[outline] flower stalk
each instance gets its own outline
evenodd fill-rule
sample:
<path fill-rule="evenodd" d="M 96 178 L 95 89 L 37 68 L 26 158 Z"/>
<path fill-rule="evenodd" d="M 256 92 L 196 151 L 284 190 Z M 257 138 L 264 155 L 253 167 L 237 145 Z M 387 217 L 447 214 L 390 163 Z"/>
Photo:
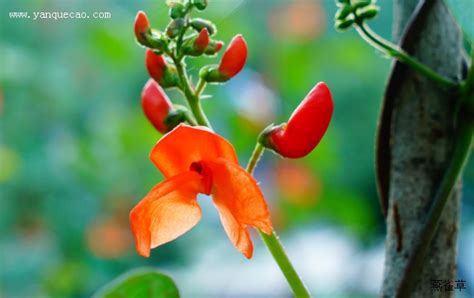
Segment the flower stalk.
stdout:
<path fill-rule="evenodd" d="M 302 280 L 294 268 L 286 253 L 284 248 L 275 231 L 270 235 L 268 235 L 257 229 L 258 232 L 262 240 L 269 250 L 288 282 L 295 296 L 299 298 L 310 297 L 312 296 L 304 284 Z M 258 141 L 249 160 L 246 170 L 249 174 L 252 174 L 265 149 Z"/>
<path fill-rule="evenodd" d="M 177 70 L 178 77 L 180 82 L 179 86 L 180 90 L 184 93 L 189 106 L 198 124 L 199 125 L 206 126 L 212 128 L 204 112 L 200 103 L 200 99 L 199 97 L 192 88 L 186 73 L 182 60 L 174 58 L 173 60 Z"/>

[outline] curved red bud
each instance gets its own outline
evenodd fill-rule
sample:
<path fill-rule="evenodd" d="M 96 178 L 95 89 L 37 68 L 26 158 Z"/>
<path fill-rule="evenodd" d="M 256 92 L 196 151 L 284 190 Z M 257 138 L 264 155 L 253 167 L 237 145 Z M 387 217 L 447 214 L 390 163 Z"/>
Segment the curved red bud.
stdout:
<path fill-rule="evenodd" d="M 204 52 L 207 47 L 209 43 L 209 33 L 207 29 L 208 28 L 203 28 L 200 32 L 198 36 L 195 41 L 194 45 L 195 49 L 202 53 L 203 52 Z"/>
<path fill-rule="evenodd" d="M 245 41 L 243 37 L 239 34 L 232 39 L 229 45 L 224 53 L 218 69 L 221 75 L 228 79 L 232 78 L 241 71 L 245 64 L 247 56 L 247 46 Z"/>
<path fill-rule="evenodd" d="M 145 85 L 142 92 L 142 106 L 144 113 L 153 126 L 161 133 L 165 133 L 169 130 L 166 124 L 165 125 L 165 120 L 170 112 L 173 108 L 172 104 L 163 89 L 159 85 L 159 84 L 152 79 L 149 79 Z"/>
<path fill-rule="evenodd" d="M 269 147 L 284 157 L 293 158 L 298 158 L 303 157 L 310 153 L 318 144 L 324 135 L 329 125 L 333 111 L 333 100 L 329 89 L 324 82 L 320 82 L 310 91 L 291 116 L 287 124 L 275 127 L 269 131 L 266 137 L 268 142 Z"/>
<path fill-rule="evenodd" d="M 219 52 L 222 48 L 224 44 L 222 41 L 218 41 L 215 46 L 215 53 Z"/>
<path fill-rule="evenodd" d="M 136 16 L 134 26 L 134 32 L 137 39 L 141 44 L 146 43 L 146 38 L 145 40 L 144 34 L 149 30 L 150 26 L 148 18 L 144 12 L 143 11 L 139 11 Z"/>
<path fill-rule="evenodd" d="M 164 72 L 166 71 L 167 65 L 167 64 L 163 56 L 155 53 L 151 49 L 147 49 L 146 52 L 146 67 L 150 76 L 158 82 L 162 81 L 164 77 Z"/>

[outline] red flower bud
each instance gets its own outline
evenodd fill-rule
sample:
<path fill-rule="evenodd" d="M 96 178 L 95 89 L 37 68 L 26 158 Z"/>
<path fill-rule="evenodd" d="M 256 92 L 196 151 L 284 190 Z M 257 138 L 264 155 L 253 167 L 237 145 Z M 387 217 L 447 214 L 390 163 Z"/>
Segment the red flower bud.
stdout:
<path fill-rule="evenodd" d="M 157 54 L 150 49 L 147 49 L 146 54 L 146 67 L 150 76 L 164 88 L 173 87 L 177 86 L 178 82 L 178 78 L 176 72 L 176 70 L 174 66 L 168 64 L 162 55 Z"/>
<path fill-rule="evenodd" d="M 232 39 L 229 45 L 224 53 L 218 69 L 221 75 L 227 80 L 233 77 L 241 71 L 245 64 L 247 56 L 247 46 L 245 41 L 243 37 L 239 34 Z"/>
<path fill-rule="evenodd" d="M 138 41 L 142 44 L 147 44 L 147 40 L 146 39 L 145 34 L 150 28 L 149 20 L 148 19 L 146 15 L 143 11 L 139 11 L 136 16 L 134 25 L 134 29 L 135 35 Z"/>
<path fill-rule="evenodd" d="M 194 48 L 201 53 L 204 52 L 207 47 L 209 43 L 209 33 L 207 29 L 205 28 L 203 28 L 200 32 L 194 43 Z"/>
<path fill-rule="evenodd" d="M 210 40 L 208 45 L 204 53 L 211 56 L 216 54 L 217 52 L 221 50 L 224 44 L 222 41 Z"/>
<path fill-rule="evenodd" d="M 165 123 L 165 121 L 170 112 L 173 108 L 172 104 L 163 89 L 153 79 L 149 79 L 145 85 L 142 92 L 142 106 L 144 113 L 153 126 L 161 133 L 165 133 L 169 131 L 169 129 Z"/>
<path fill-rule="evenodd" d="M 151 49 L 147 49 L 146 52 L 146 67 L 150 76 L 158 82 L 162 81 L 164 77 L 164 73 L 167 67 L 167 64 L 163 56 L 155 53 Z"/>
<path fill-rule="evenodd" d="M 273 150 L 284 157 L 293 158 L 300 158 L 305 156 L 311 152 L 318 144 L 324 135 L 330 122 L 333 110 L 333 103 L 330 91 L 324 82 L 320 82 L 313 88 L 293 113 L 289 119 L 288 123 L 277 126 L 272 126 L 264 130 L 259 139 L 260 143 L 264 146 Z"/>
<path fill-rule="evenodd" d="M 222 41 L 217 41 L 219 42 L 216 42 L 215 48 L 214 50 L 216 53 L 219 52 L 222 48 L 224 44 Z"/>

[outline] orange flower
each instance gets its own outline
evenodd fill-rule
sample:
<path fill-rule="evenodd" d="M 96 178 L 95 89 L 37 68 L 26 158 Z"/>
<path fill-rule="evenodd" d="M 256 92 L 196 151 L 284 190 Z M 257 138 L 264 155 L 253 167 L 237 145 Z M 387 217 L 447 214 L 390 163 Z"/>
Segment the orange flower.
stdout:
<path fill-rule="evenodd" d="M 204 127 L 192 127 L 185 125 L 180 125 L 162 138 L 155 146 L 151 153 L 150 158 L 166 179 L 154 187 L 137 206 L 132 209 L 130 216 L 132 230 L 135 236 L 137 250 L 140 255 L 148 257 L 151 249 L 175 239 L 189 230 L 198 223 L 201 217 L 201 209 L 197 203 L 196 196 L 200 193 L 212 196 L 214 204 L 219 212 L 221 221 L 229 238 L 236 248 L 248 258 L 252 257 L 253 247 L 247 225 L 253 226 L 260 229 L 267 234 L 272 233 L 272 226 L 267 205 L 261 192 L 254 178 L 239 166 L 234 148 L 228 141 Z"/>

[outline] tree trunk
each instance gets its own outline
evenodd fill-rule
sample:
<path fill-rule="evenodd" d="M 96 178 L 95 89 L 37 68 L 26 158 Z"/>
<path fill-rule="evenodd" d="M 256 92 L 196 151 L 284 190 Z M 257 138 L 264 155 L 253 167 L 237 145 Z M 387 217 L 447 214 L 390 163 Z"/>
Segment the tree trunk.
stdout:
<path fill-rule="evenodd" d="M 386 297 L 394 297 L 404 274 L 410 256 L 435 192 L 445 170 L 453 148 L 453 122 L 454 96 L 448 91 L 406 66 L 395 61 L 389 82 L 387 86 L 379 131 L 378 150 L 379 182 L 381 186 L 382 201 L 385 193 L 385 206 L 387 229 L 385 269 L 381 296 Z M 462 35 L 442 0 L 394 0 L 394 22 L 393 33 L 403 49 L 420 61 L 444 76 L 457 80 L 461 78 L 462 52 Z M 411 297 L 450 297 L 455 294 L 451 291 L 435 291 L 432 286 L 432 280 L 455 280 L 457 242 L 460 201 L 458 188 L 445 206 L 439 226 L 425 259 L 415 280 Z"/>

